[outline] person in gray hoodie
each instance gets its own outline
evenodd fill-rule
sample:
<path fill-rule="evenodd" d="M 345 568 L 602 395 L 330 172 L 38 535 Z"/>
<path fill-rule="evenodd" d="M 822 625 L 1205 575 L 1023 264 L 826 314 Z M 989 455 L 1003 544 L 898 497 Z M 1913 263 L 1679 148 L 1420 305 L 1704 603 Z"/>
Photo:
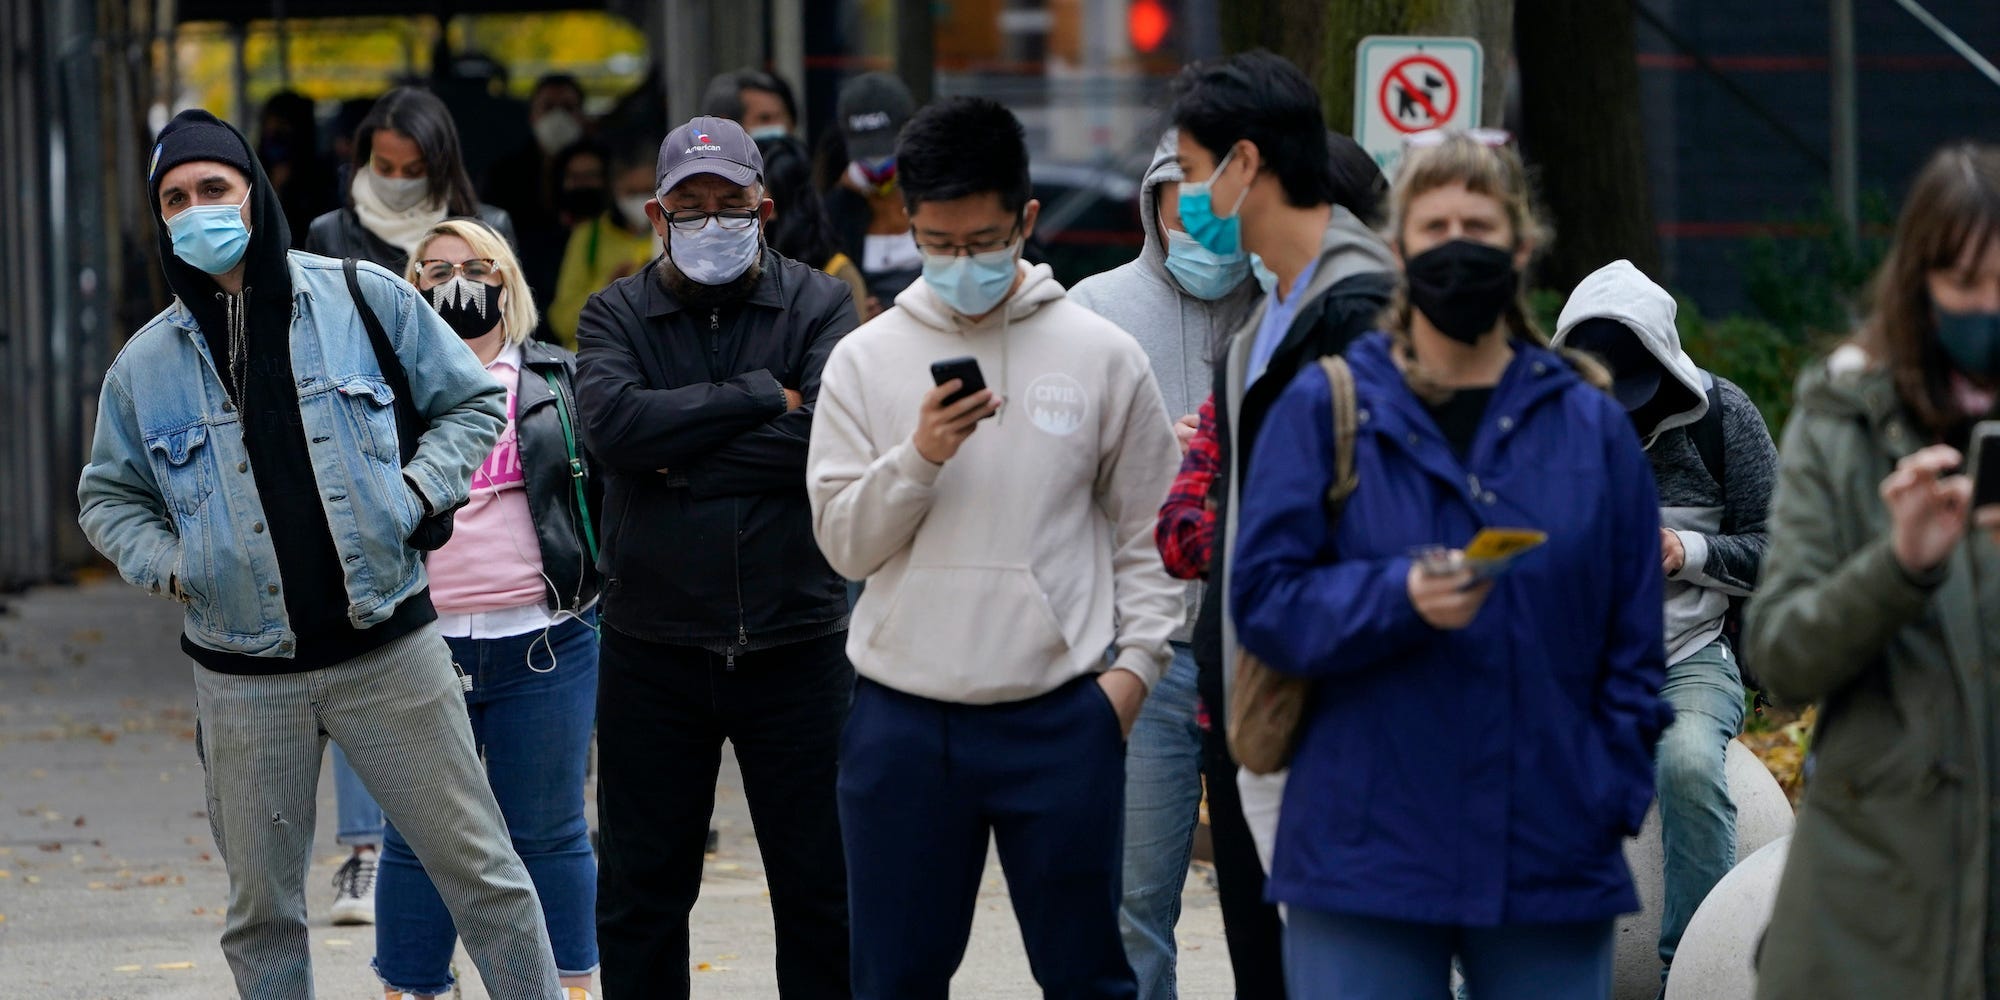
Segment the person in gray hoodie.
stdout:
<path fill-rule="evenodd" d="M 1665 857 L 1665 887 L 1659 951 L 1663 966 L 1670 965 L 1682 933 L 1705 896 L 1735 864 L 1735 807 L 1729 796 L 1725 766 L 1727 745 L 1743 724 L 1745 691 L 1727 630 L 1733 605 L 1752 594 L 1767 544 L 1766 519 L 1779 465 L 1775 445 L 1758 409 L 1737 385 L 1700 369 L 1679 344 L 1675 299 L 1628 262 L 1620 259 L 1591 274 L 1577 286 L 1561 313 L 1554 345 L 1589 351 L 1604 360 L 1614 376 L 1614 393 L 1630 415 L 1650 457 L 1661 504 L 1662 567 L 1667 576 L 1665 628 L 1668 668 L 1662 695 L 1675 709 L 1675 720 L 1661 737 L 1656 761 Z"/>
<path fill-rule="evenodd" d="M 1069 298 L 1132 333 L 1146 353 L 1185 452 L 1199 425 L 1197 414 L 1209 392 L 1210 359 L 1262 295 L 1247 254 L 1211 254 L 1181 229 L 1177 201 L 1180 180 L 1176 129 L 1162 135 L 1142 184 L 1139 203 L 1145 238 L 1140 255 L 1131 262 L 1083 280 L 1070 290 Z M 1187 587 L 1187 621 L 1172 635 L 1173 660 L 1148 697 L 1130 735 L 1126 755 L 1123 884 L 1118 926 L 1143 999 L 1170 1000 L 1177 995 L 1175 930 L 1201 804 L 1203 735 L 1197 720 L 1197 668 L 1190 642 L 1192 620 L 1201 600 L 1200 582 Z"/>

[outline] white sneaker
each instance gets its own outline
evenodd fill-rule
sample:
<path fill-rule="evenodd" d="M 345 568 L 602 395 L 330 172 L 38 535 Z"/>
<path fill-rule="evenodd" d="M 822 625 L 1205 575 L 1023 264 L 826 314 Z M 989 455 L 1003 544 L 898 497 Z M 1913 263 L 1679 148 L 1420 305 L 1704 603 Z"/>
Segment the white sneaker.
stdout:
<path fill-rule="evenodd" d="M 375 887 L 378 854 L 375 850 L 353 854 L 337 871 L 333 880 L 337 895 L 331 909 L 332 922 L 336 925 L 361 925 L 375 923 Z"/>

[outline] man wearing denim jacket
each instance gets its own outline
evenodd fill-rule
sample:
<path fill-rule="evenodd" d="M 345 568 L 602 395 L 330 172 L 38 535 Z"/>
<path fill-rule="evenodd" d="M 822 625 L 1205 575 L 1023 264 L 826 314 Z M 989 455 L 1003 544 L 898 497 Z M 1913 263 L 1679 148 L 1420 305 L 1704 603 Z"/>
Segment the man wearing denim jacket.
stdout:
<path fill-rule="evenodd" d="M 410 463 L 401 465 L 392 397 L 338 261 L 293 251 L 277 195 L 240 134 L 205 111 L 187 111 L 162 130 L 149 173 L 164 267 L 177 301 L 133 336 L 105 376 L 91 457 L 79 483 L 80 526 L 129 582 L 186 605 L 182 647 L 193 660 L 209 818 L 232 884 L 222 947 L 244 997 L 312 996 L 302 881 L 309 859 L 321 757 L 328 736 L 340 742 L 360 776 L 426 865 L 494 996 L 553 998 L 563 996 L 536 896 L 478 762 L 457 677 L 435 621 L 420 557 L 406 541 L 426 516 L 465 503 L 470 473 L 489 452 L 503 423 L 503 390 L 411 287 L 371 264 L 360 264 L 361 292 L 386 329 L 425 429 Z"/>

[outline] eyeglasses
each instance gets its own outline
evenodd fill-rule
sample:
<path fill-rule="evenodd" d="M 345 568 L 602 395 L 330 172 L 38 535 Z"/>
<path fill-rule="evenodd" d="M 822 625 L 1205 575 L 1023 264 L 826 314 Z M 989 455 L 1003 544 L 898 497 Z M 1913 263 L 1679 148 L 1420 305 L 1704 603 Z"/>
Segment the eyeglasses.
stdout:
<path fill-rule="evenodd" d="M 955 257 L 976 255 L 995 252 L 1011 248 L 1021 228 L 1018 220 L 1016 225 L 1004 238 L 967 244 L 931 244 L 917 241 L 918 250 L 926 255 Z"/>
<path fill-rule="evenodd" d="M 462 274 L 466 279 L 476 282 L 481 282 L 499 272 L 502 268 L 495 259 L 475 258 L 456 263 L 439 259 L 429 259 L 418 262 L 419 272 L 426 280 L 434 284 L 448 281 L 456 274 Z"/>
<path fill-rule="evenodd" d="M 1403 140 L 1405 148 L 1418 149 L 1439 146 L 1454 137 L 1462 136 L 1483 146 L 1495 148 L 1509 146 L 1514 138 L 1507 130 L 1488 128 L 1472 128 L 1468 129 L 1431 129 L 1407 135 Z"/>
<path fill-rule="evenodd" d="M 694 209 L 682 209 L 665 213 L 666 220 L 674 229 L 685 232 L 694 232 L 703 229 L 710 218 L 714 218 L 719 229 L 739 231 L 755 226 L 759 212 L 755 209 L 727 209 L 712 213 Z"/>

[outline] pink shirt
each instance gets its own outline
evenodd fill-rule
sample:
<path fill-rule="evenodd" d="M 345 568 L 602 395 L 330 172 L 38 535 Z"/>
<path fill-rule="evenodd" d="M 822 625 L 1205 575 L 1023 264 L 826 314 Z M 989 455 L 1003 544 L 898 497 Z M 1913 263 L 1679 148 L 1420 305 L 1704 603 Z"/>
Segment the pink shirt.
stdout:
<path fill-rule="evenodd" d="M 471 477 L 469 502 L 455 514 L 452 540 L 431 554 L 428 563 L 432 600 L 442 617 L 545 605 L 547 597 L 540 551 L 528 502 L 516 423 L 516 406 L 522 354 L 519 346 L 509 346 L 486 368 L 507 389 L 506 424 L 488 459 Z"/>

